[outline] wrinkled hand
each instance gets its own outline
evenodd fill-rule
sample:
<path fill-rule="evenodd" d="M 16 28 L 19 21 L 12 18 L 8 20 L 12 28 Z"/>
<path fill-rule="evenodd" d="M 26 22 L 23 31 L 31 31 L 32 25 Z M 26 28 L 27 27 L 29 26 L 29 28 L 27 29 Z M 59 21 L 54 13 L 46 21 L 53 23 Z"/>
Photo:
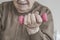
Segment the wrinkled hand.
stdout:
<path fill-rule="evenodd" d="M 39 12 L 34 12 L 36 13 L 30 13 L 27 15 L 25 15 L 24 20 L 24 25 L 26 25 L 27 30 L 29 33 L 29 34 L 33 34 L 37 32 L 39 29 L 40 24 L 41 26 L 42 20 L 42 19 L 40 15 L 39 16 Z M 34 31 L 35 31 L 35 32 L 34 33 Z M 33 33 L 31 33 L 31 32 L 32 32 Z"/>
<path fill-rule="evenodd" d="M 28 13 L 28 14 L 24 16 L 20 15 L 22 16 L 19 16 L 19 23 L 25 25 L 26 28 L 29 34 L 34 34 L 38 32 L 39 30 L 39 28 L 40 24 L 41 26 L 42 20 L 41 16 L 40 16 L 38 11 L 34 12 L 36 13 Z M 43 17 L 44 19 L 44 16 Z"/>
<path fill-rule="evenodd" d="M 41 25 L 42 21 L 42 19 L 40 15 L 39 16 L 39 12 L 35 12 L 37 13 L 31 13 L 33 14 L 29 13 L 28 15 L 25 15 L 24 20 L 24 25 L 25 25 L 30 28 L 40 27 L 39 26 Z"/>

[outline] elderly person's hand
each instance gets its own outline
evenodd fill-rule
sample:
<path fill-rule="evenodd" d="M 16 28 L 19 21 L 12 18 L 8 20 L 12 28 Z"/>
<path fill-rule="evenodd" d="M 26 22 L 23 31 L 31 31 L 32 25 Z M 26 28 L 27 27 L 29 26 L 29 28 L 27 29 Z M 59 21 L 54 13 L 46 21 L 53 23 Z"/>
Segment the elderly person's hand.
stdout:
<path fill-rule="evenodd" d="M 40 15 L 39 16 L 39 12 L 34 12 L 36 13 L 30 13 L 27 15 L 25 15 L 24 20 L 24 25 L 26 25 L 27 30 L 30 35 L 33 34 L 37 33 L 39 30 L 39 26 L 41 25 L 42 21 L 42 19 Z"/>

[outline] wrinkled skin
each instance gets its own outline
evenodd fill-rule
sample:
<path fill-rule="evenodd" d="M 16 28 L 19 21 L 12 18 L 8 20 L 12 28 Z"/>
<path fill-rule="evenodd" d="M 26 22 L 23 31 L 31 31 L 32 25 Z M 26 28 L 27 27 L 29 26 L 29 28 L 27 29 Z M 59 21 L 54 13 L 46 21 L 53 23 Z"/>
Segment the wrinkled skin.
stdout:
<path fill-rule="evenodd" d="M 30 12 L 28 15 L 25 15 L 24 22 L 24 24 L 28 26 L 29 28 L 33 27 L 31 28 L 38 27 L 41 25 L 42 21 L 42 19 L 40 15 L 38 13 L 40 12 L 36 12 L 31 14 Z"/>
<path fill-rule="evenodd" d="M 33 5 L 36 0 L 13 0 L 15 6 L 18 11 L 18 12 L 22 13 L 27 12 L 31 9 Z"/>

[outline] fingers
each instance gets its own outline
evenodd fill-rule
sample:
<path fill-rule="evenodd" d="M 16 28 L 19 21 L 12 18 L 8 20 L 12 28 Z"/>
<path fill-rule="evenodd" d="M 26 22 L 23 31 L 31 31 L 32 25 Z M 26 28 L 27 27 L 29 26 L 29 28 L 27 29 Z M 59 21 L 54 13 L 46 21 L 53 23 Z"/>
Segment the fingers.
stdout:
<path fill-rule="evenodd" d="M 31 23 L 34 24 L 36 23 L 36 19 L 34 14 L 31 14 Z"/>
<path fill-rule="evenodd" d="M 24 25 L 32 24 L 31 23 L 31 13 L 27 14 L 29 15 L 25 15 L 24 20 Z"/>
<path fill-rule="evenodd" d="M 33 25 L 38 23 L 42 23 L 42 19 L 40 15 L 39 16 L 39 12 L 35 12 L 37 13 L 35 14 L 31 13 L 33 14 L 29 13 L 28 15 L 25 15 L 24 19 L 24 23 L 25 25 L 29 25 L 33 24 Z"/>
<path fill-rule="evenodd" d="M 42 21 L 42 19 L 40 15 L 39 16 L 39 12 L 36 12 L 35 16 L 36 18 L 37 23 L 41 23 Z"/>
<path fill-rule="evenodd" d="M 26 16 L 28 16 L 27 19 L 27 23 L 30 24 L 31 24 L 31 13 L 30 13 Z"/>
<path fill-rule="evenodd" d="M 42 23 L 42 19 L 40 15 L 37 15 L 36 18 L 38 23 Z"/>
<path fill-rule="evenodd" d="M 24 25 L 27 25 L 27 20 L 28 16 L 26 15 L 25 14 L 24 21 Z"/>

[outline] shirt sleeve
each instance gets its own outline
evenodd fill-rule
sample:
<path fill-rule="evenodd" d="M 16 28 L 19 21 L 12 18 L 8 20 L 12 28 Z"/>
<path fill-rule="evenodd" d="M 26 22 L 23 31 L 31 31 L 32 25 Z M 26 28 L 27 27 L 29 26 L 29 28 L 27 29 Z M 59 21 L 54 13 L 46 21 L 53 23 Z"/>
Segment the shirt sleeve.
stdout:
<path fill-rule="evenodd" d="M 32 35 L 30 35 L 30 40 L 53 40 L 54 28 L 53 19 L 51 11 L 47 8 L 42 8 L 41 13 L 42 14 L 44 12 L 46 12 L 48 20 L 47 22 L 43 22 L 41 26 L 40 27 L 39 31 L 36 33 Z"/>

